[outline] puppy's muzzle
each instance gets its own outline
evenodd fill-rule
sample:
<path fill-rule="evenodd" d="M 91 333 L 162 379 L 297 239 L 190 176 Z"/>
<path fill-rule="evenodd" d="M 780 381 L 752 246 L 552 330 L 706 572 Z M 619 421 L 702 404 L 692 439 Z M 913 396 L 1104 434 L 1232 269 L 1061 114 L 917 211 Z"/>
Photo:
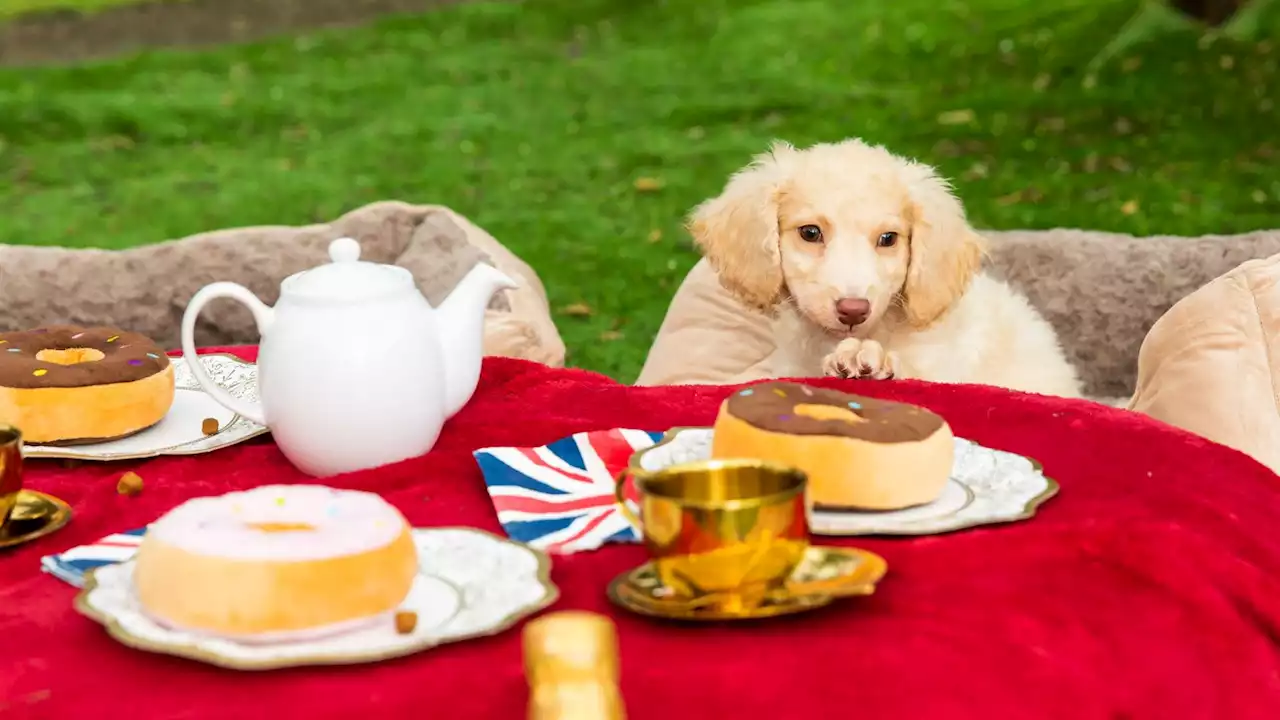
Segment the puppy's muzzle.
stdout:
<path fill-rule="evenodd" d="M 871 311 L 871 304 L 869 300 L 860 298 L 843 298 L 836 302 L 835 309 L 838 320 L 844 325 L 851 327 L 859 325 L 866 321 Z"/>

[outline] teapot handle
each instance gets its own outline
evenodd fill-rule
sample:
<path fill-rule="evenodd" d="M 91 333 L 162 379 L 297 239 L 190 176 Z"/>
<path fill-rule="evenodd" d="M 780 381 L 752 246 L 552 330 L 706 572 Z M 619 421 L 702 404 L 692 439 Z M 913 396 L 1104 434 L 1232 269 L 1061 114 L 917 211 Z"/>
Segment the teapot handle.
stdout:
<path fill-rule="evenodd" d="M 267 426 L 263 406 L 258 402 L 247 401 L 233 396 L 211 379 L 198 357 L 194 340 L 195 323 L 201 311 L 208 302 L 221 298 L 232 299 L 246 306 L 252 313 L 260 335 L 265 335 L 273 319 L 274 311 L 244 286 L 230 282 L 215 282 L 199 290 L 187 305 L 182 321 L 181 334 L 183 357 L 202 389 L 217 402 L 241 416 L 263 426 Z"/>

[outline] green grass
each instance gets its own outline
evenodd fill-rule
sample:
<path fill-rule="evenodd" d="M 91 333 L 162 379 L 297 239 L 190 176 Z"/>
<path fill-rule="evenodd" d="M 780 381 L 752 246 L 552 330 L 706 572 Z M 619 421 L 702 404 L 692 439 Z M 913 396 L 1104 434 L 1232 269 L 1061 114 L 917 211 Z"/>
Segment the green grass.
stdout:
<path fill-rule="evenodd" d="M 318 222 L 379 198 L 448 204 L 477 221 L 538 269 L 557 308 L 584 303 L 592 314 L 556 317 L 575 365 L 633 379 L 679 280 L 696 259 L 680 226 L 689 207 L 720 190 L 726 176 L 776 136 L 804 144 L 857 135 L 937 165 L 953 179 L 978 226 L 1004 228 L 1088 227 L 1143 234 L 1233 232 L 1280 225 L 1278 33 L 1259 46 L 1198 45 L 1195 35 L 1173 35 L 1142 47 L 1090 83 L 1080 71 L 1137 6 L 1135 0 L 897 0 L 886 2 L 835 0 L 550 0 L 523 4 L 480 4 L 414 17 L 388 19 L 371 27 L 192 53 L 158 52 L 74 69 L 0 70 L 0 242 L 123 248 L 225 226 Z M 658 190 L 636 190 L 641 178 L 660 181 Z"/>
<path fill-rule="evenodd" d="M 119 6 L 144 4 L 155 0 L 0 0 L 0 20 L 14 17 L 35 12 L 42 12 L 68 10 L 86 13 L 96 12 Z"/>

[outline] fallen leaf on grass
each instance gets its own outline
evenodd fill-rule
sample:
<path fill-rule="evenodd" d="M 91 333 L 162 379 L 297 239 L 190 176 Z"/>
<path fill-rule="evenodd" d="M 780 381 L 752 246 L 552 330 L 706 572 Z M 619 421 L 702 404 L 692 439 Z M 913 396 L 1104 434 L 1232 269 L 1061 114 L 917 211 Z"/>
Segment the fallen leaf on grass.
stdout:
<path fill-rule="evenodd" d="M 650 232 L 646 240 L 650 243 L 656 243 L 662 240 L 663 234 L 661 229 L 654 229 L 650 231 Z"/>
<path fill-rule="evenodd" d="M 1125 215 L 1134 215 L 1139 209 L 1139 203 L 1135 200 L 1129 200 L 1122 204 L 1120 210 Z"/>
<path fill-rule="evenodd" d="M 567 316 L 574 317 L 587 317 L 592 315 L 593 311 L 591 307 L 584 303 L 574 303 L 561 308 L 560 313 Z"/>
<path fill-rule="evenodd" d="M 1047 132 L 1054 133 L 1058 133 L 1063 132 L 1066 128 L 1066 122 L 1065 118 L 1059 117 L 1046 117 L 1039 122 L 1039 126 Z"/>
<path fill-rule="evenodd" d="M 945 125 L 955 125 L 966 124 L 974 121 L 976 116 L 973 110 L 969 109 L 959 109 L 940 113 L 937 117 L 938 124 Z"/>
<path fill-rule="evenodd" d="M 608 330 L 610 331 L 605 331 L 600 334 L 599 339 L 602 341 L 610 342 L 619 340 L 624 337 L 623 333 L 615 330 Z"/>
<path fill-rule="evenodd" d="M 1033 187 L 1026 187 L 996 199 L 997 204 L 1006 206 L 1023 202 L 1035 203 L 1040 201 L 1044 198 L 1044 194 L 1037 188 Z"/>
<path fill-rule="evenodd" d="M 654 177 L 640 177 L 635 180 L 633 184 L 634 189 L 639 192 L 653 192 L 661 189 L 664 184 L 662 180 Z"/>

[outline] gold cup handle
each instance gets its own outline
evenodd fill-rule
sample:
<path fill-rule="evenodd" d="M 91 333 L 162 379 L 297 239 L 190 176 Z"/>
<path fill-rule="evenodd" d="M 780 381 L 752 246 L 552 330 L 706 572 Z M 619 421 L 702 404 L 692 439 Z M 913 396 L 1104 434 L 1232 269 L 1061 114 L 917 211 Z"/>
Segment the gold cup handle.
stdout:
<path fill-rule="evenodd" d="M 627 521 L 635 528 L 638 533 L 643 534 L 643 526 L 640 519 L 627 505 L 624 495 L 626 481 L 631 472 L 630 468 L 621 471 L 615 478 L 615 500 L 620 512 Z"/>

